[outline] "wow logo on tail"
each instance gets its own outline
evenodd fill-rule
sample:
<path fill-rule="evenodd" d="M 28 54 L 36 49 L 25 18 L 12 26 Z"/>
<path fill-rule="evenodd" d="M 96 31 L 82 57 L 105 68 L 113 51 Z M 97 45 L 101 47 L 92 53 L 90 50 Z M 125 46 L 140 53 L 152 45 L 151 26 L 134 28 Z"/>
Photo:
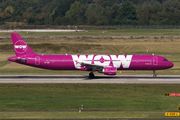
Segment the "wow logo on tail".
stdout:
<path fill-rule="evenodd" d="M 27 44 L 22 40 L 18 40 L 15 44 L 14 46 L 14 50 L 18 53 L 21 54 L 25 52 L 26 52 L 27 48 Z"/>

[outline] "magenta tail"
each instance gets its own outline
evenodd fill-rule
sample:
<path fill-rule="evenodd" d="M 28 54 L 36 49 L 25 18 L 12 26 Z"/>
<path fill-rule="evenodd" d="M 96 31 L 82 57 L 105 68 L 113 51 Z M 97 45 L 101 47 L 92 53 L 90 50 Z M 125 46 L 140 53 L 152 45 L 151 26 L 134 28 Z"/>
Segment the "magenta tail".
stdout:
<path fill-rule="evenodd" d="M 32 55 L 36 55 L 36 53 L 34 53 L 31 49 L 20 36 L 18 33 L 11 33 L 12 42 L 13 42 L 14 49 L 16 56 Z"/>

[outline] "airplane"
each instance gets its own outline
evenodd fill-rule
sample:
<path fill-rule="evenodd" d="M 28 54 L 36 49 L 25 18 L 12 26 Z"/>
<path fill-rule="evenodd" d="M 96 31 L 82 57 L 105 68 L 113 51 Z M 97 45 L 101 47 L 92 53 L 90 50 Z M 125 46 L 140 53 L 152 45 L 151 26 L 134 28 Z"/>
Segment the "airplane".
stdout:
<path fill-rule="evenodd" d="M 16 56 L 10 57 L 7 60 L 22 64 L 31 66 L 45 69 L 58 70 L 75 70 L 90 71 L 89 76 L 89 78 L 94 78 L 94 72 L 98 71 L 96 72 L 102 73 L 106 75 L 116 75 L 118 70 L 152 70 L 153 72 L 153 77 L 157 77 L 155 73 L 156 70 L 159 70 L 168 69 L 174 66 L 174 64 L 166 59 L 165 57 L 154 55 L 39 55 L 33 52 L 29 46 L 26 43 L 20 36 L 19 34 L 15 33 L 11 33 L 11 36 Z"/>

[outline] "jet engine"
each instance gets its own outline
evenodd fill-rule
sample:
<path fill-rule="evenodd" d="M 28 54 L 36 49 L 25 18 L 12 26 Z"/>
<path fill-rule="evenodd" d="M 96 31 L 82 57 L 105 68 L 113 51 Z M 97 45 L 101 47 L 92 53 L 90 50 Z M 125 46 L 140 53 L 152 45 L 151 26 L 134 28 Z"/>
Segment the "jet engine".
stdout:
<path fill-rule="evenodd" d="M 117 68 L 115 67 L 106 67 L 101 71 L 106 75 L 116 75 L 117 71 Z"/>

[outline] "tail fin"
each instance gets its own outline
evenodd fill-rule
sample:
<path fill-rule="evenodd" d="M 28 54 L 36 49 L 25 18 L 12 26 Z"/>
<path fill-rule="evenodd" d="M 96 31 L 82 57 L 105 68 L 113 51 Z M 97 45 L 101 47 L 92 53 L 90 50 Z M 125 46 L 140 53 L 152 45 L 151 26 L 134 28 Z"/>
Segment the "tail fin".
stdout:
<path fill-rule="evenodd" d="M 33 55 L 36 55 L 31 49 L 20 36 L 18 33 L 11 33 L 12 42 L 13 42 L 14 49 L 16 56 Z"/>

